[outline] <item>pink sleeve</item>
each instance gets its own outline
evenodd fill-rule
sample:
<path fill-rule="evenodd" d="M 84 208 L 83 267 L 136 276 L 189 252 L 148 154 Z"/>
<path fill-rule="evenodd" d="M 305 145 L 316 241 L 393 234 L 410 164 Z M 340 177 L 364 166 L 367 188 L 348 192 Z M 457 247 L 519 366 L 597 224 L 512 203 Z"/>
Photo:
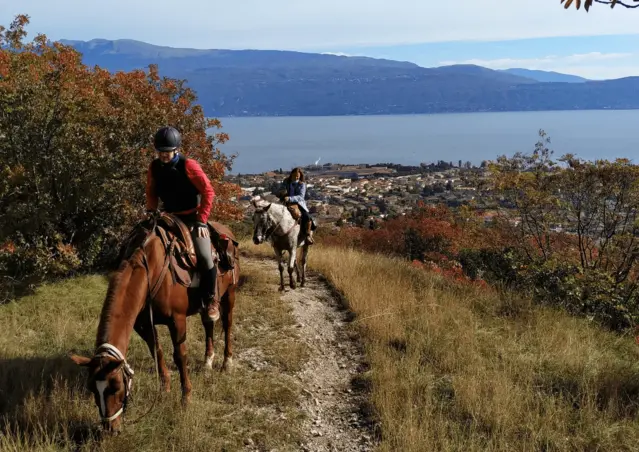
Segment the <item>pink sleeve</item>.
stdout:
<path fill-rule="evenodd" d="M 187 159 L 185 166 L 187 176 L 197 189 L 201 195 L 201 201 L 197 212 L 198 221 L 206 224 L 211 211 L 213 199 L 215 195 L 213 188 L 207 176 L 202 169 L 198 162 L 192 159 Z"/>

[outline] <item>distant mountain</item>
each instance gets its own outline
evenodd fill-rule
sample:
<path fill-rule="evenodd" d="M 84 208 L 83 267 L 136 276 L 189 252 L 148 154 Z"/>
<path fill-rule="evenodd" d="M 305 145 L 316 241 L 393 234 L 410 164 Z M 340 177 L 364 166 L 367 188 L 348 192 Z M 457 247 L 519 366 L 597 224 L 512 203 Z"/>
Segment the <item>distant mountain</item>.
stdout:
<path fill-rule="evenodd" d="M 537 83 L 537 80 L 526 75 L 518 74 L 514 74 L 504 71 L 498 71 L 475 65 L 469 65 L 460 64 L 454 65 L 437 67 L 432 69 L 440 73 L 449 74 L 463 74 L 472 75 L 480 77 L 488 77 L 494 80 L 506 83 L 515 84 L 520 84 Z"/>
<path fill-rule="evenodd" d="M 588 81 L 588 79 L 573 75 L 560 73 L 552 71 L 533 70 L 520 68 L 513 68 L 511 69 L 499 70 L 501 72 L 532 79 L 541 82 L 555 82 L 578 83 L 582 83 Z"/>
<path fill-rule="evenodd" d="M 62 41 L 83 53 L 83 60 L 88 66 L 98 65 L 112 71 L 142 69 L 155 62 L 163 75 L 184 79 L 198 93 L 198 101 L 208 116 L 288 116 L 394 114 L 499 111 L 606 109 L 639 109 L 639 76 L 607 81 L 588 81 L 577 83 L 540 82 L 535 70 L 525 75 L 470 65 L 457 65 L 434 68 L 424 68 L 412 63 L 380 59 L 285 51 L 181 49 L 157 46 L 133 40 L 112 41 L 98 39 L 90 41 Z"/>

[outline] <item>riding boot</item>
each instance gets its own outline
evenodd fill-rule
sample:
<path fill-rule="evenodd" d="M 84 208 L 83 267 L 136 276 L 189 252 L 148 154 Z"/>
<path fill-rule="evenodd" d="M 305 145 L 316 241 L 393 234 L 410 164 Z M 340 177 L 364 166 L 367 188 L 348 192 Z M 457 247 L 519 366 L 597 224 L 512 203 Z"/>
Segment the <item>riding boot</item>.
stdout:
<path fill-rule="evenodd" d="M 306 227 L 306 236 L 307 236 L 306 240 L 308 244 L 313 244 L 314 242 L 312 235 L 313 235 L 312 226 L 312 221 L 310 218 L 307 220 Z"/>
<path fill-rule="evenodd" d="M 215 295 L 215 286 L 217 282 L 217 267 L 214 266 L 213 268 L 204 272 L 205 276 L 203 280 L 204 285 L 202 293 L 203 293 L 204 307 L 210 320 L 215 321 L 219 320 L 220 316 L 220 301 Z"/>

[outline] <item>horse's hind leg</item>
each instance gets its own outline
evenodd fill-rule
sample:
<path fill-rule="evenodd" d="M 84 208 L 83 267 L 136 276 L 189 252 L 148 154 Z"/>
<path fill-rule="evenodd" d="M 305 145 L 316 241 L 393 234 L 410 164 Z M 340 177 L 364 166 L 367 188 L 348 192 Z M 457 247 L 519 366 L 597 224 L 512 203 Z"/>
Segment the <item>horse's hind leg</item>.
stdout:
<path fill-rule="evenodd" d="M 157 367 L 161 380 L 162 386 L 165 392 L 170 392 L 170 376 L 159 340 L 157 340 L 157 330 L 155 326 L 153 326 L 153 331 L 151 331 L 150 327 L 147 323 L 143 328 L 140 323 L 136 323 L 134 327 L 135 330 L 146 343 L 153 358 L 155 359 L 155 354 L 157 351 L 157 362 L 154 363 Z"/>
<path fill-rule="evenodd" d="M 224 360 L 221 371 L 228 371 L 232 370 L 232 346 L 231 337 L 233 321 L 233 310 L 235 302 L 235 286 L 230 286 L 227 292 L 222 299 L 222 308 L 223 310 L 221 318 L 225 336 Z"/>
<path fill-rule="evenodd" d="M 214 327 L 215 323 L 210 319 L 205 311 L 201 311 L 200 314 L 201 320 L 204 328 L 205 334 L 205 370 L 212 370 L 213 366 L 214 356 Z"/>
<path fill-rule="evenodd" d="M 306 243 L 302 248 L 301 265 L 301 282 L 300 286 L 304 288 L 305 282 L 305 277 L 307 264 L 309 247 Z"/>
<path fill-rule="evenodd" d="M 278 261 L 278 267 L 280 278 L 280 282 L 279 291 L 283 291 L 284 289 L 284 278 L 283 274 L 285 265 L 283 255 L 284 251 L 282 250 L 276 250 L 276 254 Z"/>
<path fill-rule="evenodd" d="M 294 245 L 289 251 L 288 271 L 290 288 L 295 290 L 296 286 L 296 285 L 295 281 L 293 277 L 293 272 L 295 268 L 297 255 L 296 252 L 296 248 Z"/>
<path fill-rule="evenodd" d="M 179 370 L 182 389 L 182 402 L 184 406 L 190 401 L 190 397 L 192 386 L 188 375 L 186 341 L 186 316 L 182 315 L 173 315 L 173 322 L 169 322 L 169 328 L 174 349 L 174 353 L 173 355 L 175 364 Z"/>

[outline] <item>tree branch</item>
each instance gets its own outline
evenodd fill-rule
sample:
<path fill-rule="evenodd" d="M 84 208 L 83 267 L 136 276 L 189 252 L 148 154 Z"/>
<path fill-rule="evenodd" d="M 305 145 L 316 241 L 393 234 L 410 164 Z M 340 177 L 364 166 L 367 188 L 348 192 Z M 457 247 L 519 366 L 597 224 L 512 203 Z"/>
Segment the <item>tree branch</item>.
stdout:
<path fill-rule="evenodd" d="M 620 5 L 626 8 L 637 8 L 639 7 L 639 3 L 635 2 L 639 2 L 639 0 L 631 0 L 636 3 L 631 5 L 618 0 L 614 2 L 615 5 Z M 597 3 L 604 4 L 609 4 L 607 5 L 614 4 L 612 0 L 593 0 Z"/>

